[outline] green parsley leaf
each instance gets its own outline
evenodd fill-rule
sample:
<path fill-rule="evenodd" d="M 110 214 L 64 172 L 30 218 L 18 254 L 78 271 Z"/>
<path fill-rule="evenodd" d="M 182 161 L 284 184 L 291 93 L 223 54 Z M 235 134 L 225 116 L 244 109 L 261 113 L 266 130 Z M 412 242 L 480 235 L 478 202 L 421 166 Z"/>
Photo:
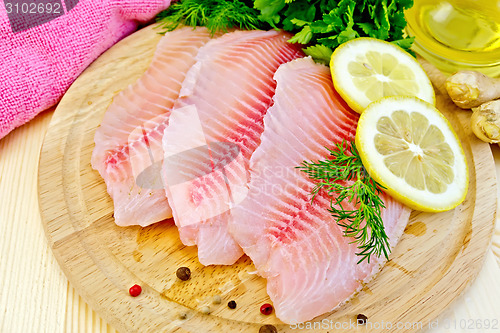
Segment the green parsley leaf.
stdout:
<path fill-rule="evenodd" d="M 295 34 L 288 42 L 293 43 L 306 44 L 310 42 L 313 36 L 313 34 L 309 25 L 305 25 L 302 30 Z"/>
<path fill-rule="evenodd" d="M 305 44 L 309 46 L 320 45 L 333 49 L 343 43 L 358 37 L 371 37 L 389 41 L 398 41 L 395 43 L 408 51 L 414 39 L 404 37 L 404 30 L 406 23 L 404 16 L 404 10 L 409 8 L 414 4 L 412 0 L 321 0 L 297 0 L 290 2 L 283 0 L 255 0 L 256 8 L 261 11 L 261 15 L 268 17 L 271 11 L 273 16 L 273 26 L 292 32 L 296 34 L 289 42 Z M 324 59 L 313 57 L 316 61 L 324 63 Z"/>
<path fill-rule="evenodd" d="M 315 44 L 317 45 L 310 46 L 304 49 L 303 50 L 305 54 L 314 58 L 316 62 L 323 63 L 321 64 L 329 65 L 329 64 L 333 51 L 332 49 L 324 45 L 320 44 Z"/>
<path fill-rule="evenodd" d="M 280 16 L 279 14 L 285 6 L 286 4 L 285 0 L 255 0 L 254 4 L 254 8 L 260 11 L 261 14 L 257 17 L 261 20 L 268 23 L 275 28 L 280 21 Z"/>

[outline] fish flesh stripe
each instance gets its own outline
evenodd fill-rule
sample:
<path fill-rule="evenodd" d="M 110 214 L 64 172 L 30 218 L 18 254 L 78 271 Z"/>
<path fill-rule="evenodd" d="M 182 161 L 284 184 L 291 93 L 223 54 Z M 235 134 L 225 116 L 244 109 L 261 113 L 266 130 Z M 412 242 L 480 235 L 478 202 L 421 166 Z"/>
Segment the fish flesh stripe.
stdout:
<path fill-rule="evenodd" d="M 166 156 L 164 164 L 164 180 L 166 184 L 166 191 L 182 241 L 186 245 L 198 245 L 198 259 L 203 265 L 218 264 L 233 264 L 243 253 L 227 231 L 227 221 L 230 217 L 231 210 L 246 194 L 248 160 L 260 143 L 260 135 L 264 129 L 262 119 L 272 102 L 275 86 L 273 76 L 279 65 L 303 56 L 299 46 L 286 42 L 292 36 L 288 33 L 273 31 L 233 31 L 207 43 L 196 56 L 197 62 L 189 72 L 181 90 L 181 97 L 176 101 L 172 115 L 173 119 L 164 134 L 164 149 Z M 235 146 L 239 150 L 233 155 Z"/>
<path fill-rule="evenodd" d="M 250 159 L 250 178 L 247 197 L 232 210 L 232 217 L 229 221 L 229 231 L 248 256 L 252 259 L 259 274 L 267 279 L 267 291 L 274 305 L 277 317 L 285 323 L 293 324 L 309 320 L 334 309 L 347 300 L 380 270 L 386 258 L 373 256 L 370 261 L 357 264 L 360 258 L 355 254 L 359 251 L 351 238 L 343 236 L 344 229 L 338 225 L 328 210 L 330 206 L 330 199 L 324 191 L 320 191 L 312 203 L 310 194 L 316 183 L 296 167 L 306 160 L 321 160 L 329 156 L 326 148 L 333 149 L 335 143 L 354 140 L 358 115 L 349 108 L 334 89 L 328 67 L 314 63 L 311 58 L 303 58 L 282 65 L 275 74 L 277 85 L 273 105 L 264 117 L 265 129 L 261 137 L 261 143 Z M 386 206 L 381 213 L 391 247 L 398 241 L 408 221 L 410 210 L 383 193 L 383 200 Z M 356 208 L 351 204 L 343 201 L 343 207 L 347 209 Z"/>
<path fill-rule="evenodd" d="M 206 28 L 183 27 L 167 33 L 162 37 L 157 45 L 151 64 L 141 78 L 116 96 L 104 115 L 103 121 L 94 136 L 95 146 L 91 160 L 93 168 L 99 171 L 107 186 L 107 190 L 114 202 L 114 216 L 116 224 L 121 226 L 138 225 L 145 226 L 171 217 L 171 210 L 164 192 L 161 177 L 161 165 L 163 157 L 162 140 L 164 130 L 168 125 L 171 110 L 178 97 L 187 72 L 196 61 L 195 57 L 201 47 L 210 40 L 210 35 Z"/>

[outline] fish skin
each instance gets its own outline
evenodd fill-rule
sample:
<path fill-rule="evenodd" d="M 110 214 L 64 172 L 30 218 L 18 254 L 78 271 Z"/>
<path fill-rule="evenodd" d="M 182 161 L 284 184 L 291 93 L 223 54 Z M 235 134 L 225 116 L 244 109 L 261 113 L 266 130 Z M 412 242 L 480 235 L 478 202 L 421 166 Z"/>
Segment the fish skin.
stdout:
<path fill-rule="evenodd" d="M 358 114 L 352 111 L 334 90 L 329 70 L 326 66 L 315 64 L 311 58 L 302 58 L 283 65 L 275 73 L 277 84 L 273 105 L 264 118 L 265 129 L 261 137 L 261 143 L 250 159 L 250 172 L 249 191 L 244 201 L 232 210 L 232 218 L 229 222 L 229 232 L 252 260 L 259 274 L 267 279 L 267 291 L 272 301 L 278 318 L 289 325 L 310 320 L 341 305 L 362 288 L 363 283 L 372 279 L 386 261 L 384 257 L 372 256 L 371 260 L 357 264 L 360 258 L 356 254 L 359 250 L 351 239 L 343 236 L 343 228 L 338 225 L 329 212 L 330 199 L 325 192 L 319 192 L 312 203 L 310 194 L 316 183 L 297 168 L 304 160 L 320 160 L 329 154 L 325 147 L 333 149 L 335 143 L 354 140 Z M 408 222 L 410 210 L 384 193 L 382 197 L 387 208 L 382 210 L 382 216 L 391 247 L 395 246 Z M 343 203 L 345 209 L 354 208 L 350 203 Z"/>
<path fill-rule="evenodd" d="M 114 203 L 114 216 L 116 224 L 120 226 L 139 225 L 143 227 L 171 217 L 171 210 L 164 192 L 160 176 L 161 162 L 163 158 L 162 142 L 163 132 L 168 125 L 171 110 L 179 95 L 182 84 L 188 71 L 195 62 L 195 56 L 201 47 L 210 40 L 210 35 L 206 28 L 181 27 L 172 32 L 168 32 L 160 39 L 150 65 L 141 78 L 116 96 L 104 115 L 103 120 L 94 137 L 95 145 L 91 161 L 92 167 L 98 171 L 106 184 L 108 192 Z M 144 183 L 138 183 L 140 178 Z M 146 177 L 138 178 L 141 174 Z"/>
<path fill-rule="evenodd" d="M 197 61 L 188 74 L 181 90 L 181 96 L 175 103 L 171 122 L 164 135 L 164 149 L 166 156 L 177 156 L 183 163 L 165 158 L 163 172 L 166 191 L 182 241 L 185 245 L 198 245 L 198 260 L 204 265 L 220 264 L 231 265 L 244 253 L 227 231 L 227 222 L 231 214 L 231 208 L 246 195 L 246 189 L 248 160 L 260 142 L 259 137 L 264 129 L 262 119 L 271 104 L 275 86 L 273 76 L 280 64 L 304 56 L 299 46 L 286 43 L 291 36 L 285 32 L 271 31 L 235 31 L 212 40 L 201 49 L 197 56 Z M 225 160 L 224 154 L 219 154 L 220 161 L 215 163 L 228 164 L 212 172 L 202 175 L 196 174 L 216 162 L 203 160 L 200 156 L 188 156 L 180 157 L 180 152 L 205 145 L 209 148 L 212 155 L 217 153 L 212 146 L 217 143 L 225 143 L 239 146 L 238 156 Z M 178 176 L 186 181 L 183 186 L 176 186 L 180 181 L 170 179 L 168 175 L 174 175 L 176 170 L 182 170 L 186 174 Z M 193 175 L 191 180 L 186 179 L 188 172 Z M 187 126 L 198 122 L 200 126 Z M 192 128 L 198 128 L 195 135 Z M 187 133 L 187 128 L 191 128 L 191 132 Z"/>

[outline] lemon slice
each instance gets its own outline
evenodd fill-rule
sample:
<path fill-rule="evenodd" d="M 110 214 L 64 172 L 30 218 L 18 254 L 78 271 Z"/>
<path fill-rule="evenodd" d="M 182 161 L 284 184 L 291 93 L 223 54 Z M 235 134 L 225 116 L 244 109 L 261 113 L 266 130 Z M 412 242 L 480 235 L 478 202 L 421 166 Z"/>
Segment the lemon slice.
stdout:
<path fill-rule="evenodd" d="M 358 38 L 343 44 L 335 50 L 332 56 L 330 67 L 335 88 L 342 97 L 354 111 L 361 113 L 370 103 L 389 96 L 415 96 L 434 105 L 435 101 L 434 89 L 428 77 L 416 59 L 399 47 L 391 43 L 372 38 Z"/>
<path fill-rule="evenodd" d="M 363 165 L 374 179 L 386 188 L 388 193 L 401 202 L 416 210 L 434 212 L 449 210 L 457 206 L 464 200 L 468 186 L 468 171 L 466 159 L 463 150 L 456 134 L 447 120 L 433 105 L 413 97 L 389 97 L 373 103 L 360 115 L 355 140 Z"/>

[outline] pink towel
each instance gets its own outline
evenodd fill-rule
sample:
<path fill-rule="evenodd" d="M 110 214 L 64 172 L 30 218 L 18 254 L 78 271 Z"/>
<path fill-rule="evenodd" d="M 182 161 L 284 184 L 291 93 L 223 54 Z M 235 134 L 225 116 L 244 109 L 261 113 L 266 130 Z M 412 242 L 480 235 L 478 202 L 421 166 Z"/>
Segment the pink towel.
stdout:
<path fill-rule="evenodd" d="M 42 111 L 56 104 L 71 84 L 85 68 L 103 52 L 122 38 L 136 30 L 139 23 L 149 21 L 160 11 L 168 7 L 171 0 L 45 0 L 2 0 L 0 4 L 0 139 L 13 129 L 29 121 Z M 39 11 L 35 15 L 28 12 Z M 38 6 L 33 8 L 33 2 Z"/>

